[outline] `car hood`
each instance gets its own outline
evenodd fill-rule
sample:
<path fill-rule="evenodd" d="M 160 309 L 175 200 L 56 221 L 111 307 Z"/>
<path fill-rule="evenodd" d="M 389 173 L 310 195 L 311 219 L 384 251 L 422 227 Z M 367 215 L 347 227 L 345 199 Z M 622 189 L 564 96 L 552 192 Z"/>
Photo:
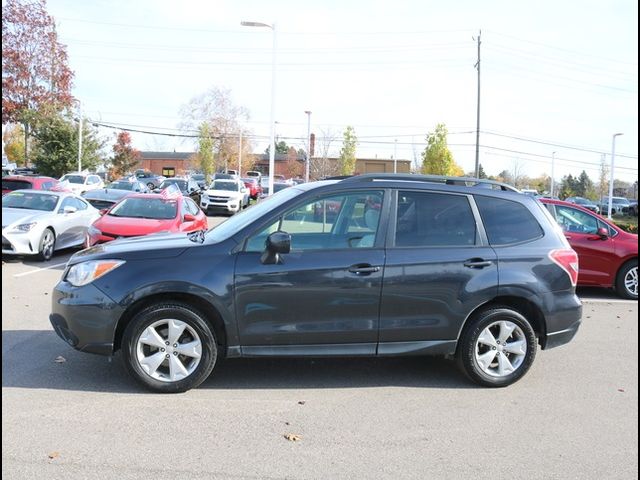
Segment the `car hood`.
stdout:
<path fill-rule="evenodd" d="M 21 224 L 34 222 L 53 214 L 53 212 L 47 212 L 38 210 L 7 208 L 2 208 L 2 228 L 16 223 Z"/>
<path fill-rule="evenodd" d="M 126 217 L 119 217 L 108 215 L 104 215 L 94 223 L 94 227 L 102 231 L 119 235 L 144 235 L 166 231 L 170 231 L 176 227 L 176 219 L 161 220 L 157 219 L 132 218 Z"/>
<path fill-rule="evenodd" d="M 123 238 L 91 247 L 75 254 L 69 259 L 68 265 L 76 264 L 81 262 L 100 259 L 121 259 L 142 260 L 163 258 L 164 259 L 177 257 L 188 248 L 198 244 L 188 239 L 190 234 L 180 233 L 159 233 L 139 237 Z"/>
<path fill-rule="evenodd" d="M 226 190 L 214 190 L 210 189 L 205 191 L 205 193 L 210 196 L 217 196 L 233 198 L 231 197 L 237 197 L 241 195 L 241 192 L 237 192 Z"/>

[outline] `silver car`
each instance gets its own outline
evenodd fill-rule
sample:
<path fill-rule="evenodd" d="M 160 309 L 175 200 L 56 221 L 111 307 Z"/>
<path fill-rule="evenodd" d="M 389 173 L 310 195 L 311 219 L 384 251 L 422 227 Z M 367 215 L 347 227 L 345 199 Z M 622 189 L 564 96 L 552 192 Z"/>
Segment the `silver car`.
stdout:
<path fill-rule="evenodd" d="M 49 260 L 55 250 L 83 245 L 89 226 L 100 216 L 99 211 L 77 195 L 65 192 L 48 192 L 37 190 L 15 190 L 2 198 L 2 254 L 35 255 L 42 260 Z"/>

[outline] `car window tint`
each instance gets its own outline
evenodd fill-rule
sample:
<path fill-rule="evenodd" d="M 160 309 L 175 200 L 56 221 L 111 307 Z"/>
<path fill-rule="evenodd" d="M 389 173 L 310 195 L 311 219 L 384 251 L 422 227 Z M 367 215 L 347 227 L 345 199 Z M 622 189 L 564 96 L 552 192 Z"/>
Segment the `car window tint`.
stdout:
<path fill-rule="evenodd" d="M 475 199 L 481 215 L 489 241 L 493 245 L 503 245 L 519 243 L 530 241 L 539 238 L 543 235 L 543 230 L 531 212 L 522 204 L 518 202 L 494 197 L 488 197 L 476 195 Z"/>
<path fill-rule="evenodd" d="M 86 210 L 88 205 L 83 201 L 79 199 L 75 198 L 73 198 L 73 201 L 72 206 L 76 207 L 78 211 L 79 210 Z"/>
<path fill-rule="evenodd" d="M 292 251 L 373 247 L 378 230 L 383 194 L 375 190 L 373 192 L 360 192 L 315 199 L 298 206 L 286 213 L 279 219 L 248 239 L 245 250 L 253 252 L 264 250 L 266 238 L 272 233 L 278 230 L 291 234 L 291 247 Z"/>
<path fill-rule="evenodd" d="M 398 197 L 395 245 L 400 247 L 431 246 L 449 246 L 474 245 L 476 241 L 476 222 L 468 200 L 466 196 L 422 192 L 400 191 Z"/>
<path fill-rule="evenodd" d="M 596 234 L 600 223 L 596 217 L 577 209 L 561 205 L 556 205 L 556 220 L 565 232 L 569 232 L 591 234 Z"/>
<path fill-rule="evenodd" d="M 69 206 L 77 208 L 73 197 L 66 197 L 62 202 L 60 206 L 58 211 L 59 213 L 63 213 L 65 208 Z"/>

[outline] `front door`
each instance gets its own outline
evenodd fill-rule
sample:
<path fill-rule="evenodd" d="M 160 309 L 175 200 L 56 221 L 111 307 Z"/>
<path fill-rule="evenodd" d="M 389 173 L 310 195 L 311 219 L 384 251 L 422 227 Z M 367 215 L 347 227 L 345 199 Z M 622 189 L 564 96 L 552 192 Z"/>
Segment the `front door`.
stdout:
<path fill-rule="evenodd" d="M 243 355 L 258 355 L 267 353 L 332 355 L 337 354 L 374 354 L 377 340 L 380 298 L 385 258 L 382 212 L 383 191 L 359 191 L 324 197 L 305 202 L 282 215 L 248 239 L 243 252 L 238 254 L 235 278 L 236 313 Z M 281 264 L 265 265 L 261 261 L 266 238 L 271 233 L 278 230 L 288 232 L 292 237 L 291 252 L 282 256 Z"/>

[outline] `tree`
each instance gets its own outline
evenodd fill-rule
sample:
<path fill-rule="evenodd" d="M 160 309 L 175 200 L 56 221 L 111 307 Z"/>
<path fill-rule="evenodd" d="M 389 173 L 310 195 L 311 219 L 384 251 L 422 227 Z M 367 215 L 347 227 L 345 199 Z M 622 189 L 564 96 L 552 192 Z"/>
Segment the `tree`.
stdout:
<path fill-rule="evenodd" d="M 487 176 L 483 168 L 482 164 L 479 164 L 478 174 L 478 178 L 481 179 L 486 179 L 487 177 Z"/>
<path fill-rule="evenodd" d="M 58 42 L 54 19 L 47 13 L 45 0 L 7 0 L 2 9 L 2 123 L 23 123 L 26 140 L 29 136 L 30 125 L 26 113 L 40 110 L 45 106 L 60 111 L 65 107 L 71 106 L 73 99 L 71 92 L 73 74 L 68 65 L 66 47 Z M 25 160 L 27 157 L 28 140 L 25 144 Z"/>
<path fill-rule="evenodd" d="M 3 135 L 4 150 L 10 163 L 15 163 L 19 166 L 24 165 L 25 158 L 24 135 L 24 130 L 22 126 L 18 124 L 14 124 L 7 127 Z"/>
<path fill-rule="evenodd" d="M 441 123 L 436 126 L 435 131 L 427 134 L 427 146 L 422 154 L 422 173 L 427 174 L 451 176 L 460 175 L 463 171 L 455 162 L 452 154 L 447 145 L 447 136 L 448 132 L 446 126 Z"/>
<path fill-rule="evenodd" d="M 558 196 L 560 199 L 564 199 L 568 197 L 578 196 L 577 192 L 579 188 L 578 180 L 570 174 L 562 178 L 561 182 Z"/>
<path fill-rule="evenodd" d="M 275 144 L 275 150 L 276 154 L 287 154 L 289 151 L 289 147 L 286 142 L 281 140 L 282 141 L 277 141 Z M 265 154 L 269 155 L 270 151 L 270 144 L 265 150 Z"/>
<path fill-rule="evenodd" d="M 35 140 L 34 161 L 40 173 L 58 178 L 65 173 L 77 170 L 78 146 L 78 128 L 68 112 L 64 113 L 45 111 L 31 117 L 30 122 L 33 126 L 33 136 Z M 104 158 L 101 152 L 105 142 L 99 138 L 93 127 L 87 122 L 83 122 L 82 163 L 83 168 L 90 169 L 104 163 Z"/>
<path fill-rule="evenodd" d="M 204 122 L 200 125 L 199 132 L 198 151 L 199 167 L 201 171 L 205 176 L 208 179 L 210 175 L 216 168 L 214 157 L 214 150 L 213 140 L 211 137 L 210 126 L 208 122 Z"/>
<path fill-rule="evenodd" d="M 131 137 L 129 133 L 124 131 L 117 134 L 116 138 L 116 142 L 113 147 L 114 156 L 112 160 L 113 175 L 120 177 L 132 171 L 139 164 L 141 157 L 140 152 L 132 147 L 131 142 Z"/>
<path fill-rule="evenodd" d="M 181 107 L 180 114 L 182 118 L 181 127 L 185 130 L 191 132 L 199 130 L 204 122 L 208 123 L 209 135 L 213 143 L 214 157 L 220 165 L 227 167 L 231 164 L 238 151 L 238 135 L 242 128 L 242 124 L 249 120 L 248 110 L 244 107 L 235 105 L 232 100 L 230 90 L 217 87 L 213 87 L 202 94 L 194 97 L 186 104 Z"/>
<path fill-rule="evenodd" d="M 353 127 L 348 125 L 343 133 L 343 143 L 338 161 L 340 171 L 341 175 L 351 175 L 355 174 L 357 138 Z"/>
<path fill-rule="evenodd" d="M 316 150 L 316 154 L 311 157 L 310 166 L 310 179 L 321 179 L 325 177 L 335 176 L 338 175 L 338 163 L 331 158 L 331 153 L 332 145 L 339 139 L 339 134 L 331 129 L 320 131 L 320 136 L 315 139 Z"/>
<path fill-rule="evenodd" d="M 576 191 L 576 195 L 583 197 L 588 197 L 595 192 L 595 188 L 593 183 L 588 175 L 584 169 L 576 180 L 576 185 L 575 183 Z"/>
<path fill-rule="evenodd" d="M 600 203 L 602 203 L 604 197 L 608 195 L 609 183 L 608 179 L 609 175 L 608 168 L 606 161 L 606 156 L 602 153 L 601 158 L 599 173 L 598 194 Z"/>

